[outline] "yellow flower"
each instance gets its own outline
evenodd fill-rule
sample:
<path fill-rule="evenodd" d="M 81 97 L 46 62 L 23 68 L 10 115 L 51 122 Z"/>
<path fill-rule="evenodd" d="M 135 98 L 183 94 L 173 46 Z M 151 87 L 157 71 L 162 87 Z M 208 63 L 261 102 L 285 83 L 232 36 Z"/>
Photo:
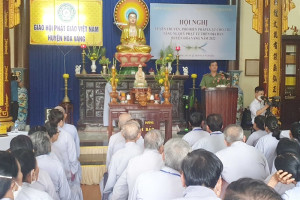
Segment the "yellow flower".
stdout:
<path fill-rule="evenodd" d="M 119 80 L 117 79 L 115 79 L 116 84 Z"/>
<path fill-rule="evenodd" d="M 166 60 L 169 60 L 169 57 L 166 57 Z"/>
<path fill-rule="evenodd" d="M 192 73 L 191 78 L 196 79 L 197 78 L 197 74 L 193 74 Z"/>
<path fill-rule="evenodd" d="M 69 78 L 69 74 L 63 74 L 63 78 Z"/>
<path fill-rule="evenodd" d="M 165 72 L 161 72 L 161 76 L 165 76 Z"/>
<path fill-rule="evenodd" d="M 172 57 L 172 54 L 168 54 L 168 57 Z"/>
<path fill-rule="evenodd" d="M 163 79 L 159 79 L 159 84 L 163 84 L 164 80 Z"/>

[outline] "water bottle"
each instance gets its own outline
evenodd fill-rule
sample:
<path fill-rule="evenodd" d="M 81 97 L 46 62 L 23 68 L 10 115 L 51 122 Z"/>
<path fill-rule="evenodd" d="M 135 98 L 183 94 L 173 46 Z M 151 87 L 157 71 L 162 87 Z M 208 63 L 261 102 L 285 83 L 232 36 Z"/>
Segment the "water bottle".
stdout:
<path fill-rule="evenodd" d="M 18 120 L 16 120 L 14 126 L 14 132 L 17 133 L 18 133 Z"/>

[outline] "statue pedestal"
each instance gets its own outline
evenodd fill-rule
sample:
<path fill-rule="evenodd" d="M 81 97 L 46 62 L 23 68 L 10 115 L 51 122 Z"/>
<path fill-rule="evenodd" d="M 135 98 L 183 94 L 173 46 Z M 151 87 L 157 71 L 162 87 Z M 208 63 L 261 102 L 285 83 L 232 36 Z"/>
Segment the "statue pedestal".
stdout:
<path fill-rule="evenodd" d="M 120 66 L 123 67 L 137 67 L 140 65 L 142 65 L 144 68 L 146 65 L 145 63 L 149 61 L 151 59 L 152 55 L 149 53 L 133 53 L 127 52 L 129 53 L 117 53 L 115 54 L 115 58 L 121 63 Z"/>

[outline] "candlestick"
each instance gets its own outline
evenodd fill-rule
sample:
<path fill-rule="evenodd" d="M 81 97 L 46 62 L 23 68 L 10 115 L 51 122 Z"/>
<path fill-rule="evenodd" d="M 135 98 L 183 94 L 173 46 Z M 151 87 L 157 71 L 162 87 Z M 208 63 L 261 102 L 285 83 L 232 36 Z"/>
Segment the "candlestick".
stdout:
<path fill-rule="evenodd" d="M 176 57 L 176 61 L 177 69 L 175 75 L 181 75 L 179 69 L 179 54 L 180 46 L 178 51 L 176 46 L 177 53 Z"/>
<path fill-rule="evenodd" d="M 86 54 L 85 49 L 86 45 L 83 44 L 82 46 L 81 44 L 82 50 L 83 48 L 82 53 L 82 66 L 83 68 L 81 74 L 86 75 L 84 74 L 88 74 L 87 73 L 85 69 L 85 58 Z"/>
<path fill-rule="evenodd" d="M 63 103 L 69 103 L 70 101 L 69 97 L 68 96 L 68 82 L 69 74 L 65 74 L 67 73 L 63 74 L 63 77 L 65 81 L 65 95 L 63 101 Z"/>

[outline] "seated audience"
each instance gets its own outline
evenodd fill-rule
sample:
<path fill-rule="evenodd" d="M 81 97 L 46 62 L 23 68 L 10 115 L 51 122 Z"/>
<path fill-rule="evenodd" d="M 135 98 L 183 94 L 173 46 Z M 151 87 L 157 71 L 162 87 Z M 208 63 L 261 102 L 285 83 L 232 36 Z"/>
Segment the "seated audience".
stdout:
<path fill-rule="evenodd" d="M 43 131 L 46 132 L 46 127 L 44 126 L 33 126 L 35 127 L 31 127 L 28 133 L 28 137 L 29 136 L 35 132 L 39 131 Z"/>
<path fill-rule="evenodd" d="M 64 125 L 64 117 L 63 113 L 56 109 L 52 109 L 50 112 L 49 117 L 49 121 L 52 126 L 56 126 L 59 130 L 60 132 L 57 141 L 53 143 L 51 148 L 53 148 L 55 153 L 58 151 L 60 155 L 56 157 L 58 157 L 63 165 L 68 181 L 70 188 L 72 192 L 72 198 L 75 199 L 83 199 L 82 193 L 80 185 L 81 179 L 81 167 L 76 154 L 76 149 L 74 140 L 72 136 L 67 132 L 63 129 L 61 129 Z"/>
<path fill-rule="evenodd" d="M 39 170 L 37 162 L 34 156 L 33 150 L 29 150 L 19 149 L 20 150 L 12 151 L 12 153 L 19 162 L 21 167 L 21 171 L 23 175 L 22 182 L 22 188 L 16 200 L 52 200 L 52 199 L 46 192 L 35 189 L 32 187 L 30 187 L 30 184 L 34 183 L 38 178 Z"/>
<path fill-rule="evenodd" d="M 203 122 L 204 118 L 202 113 L 198 112 L 195 112 L 191 114 L 189 118 L 189 124 L 192 128 L 192 131 L 191 131 L 184 135 L 182 139 L 188 142 L 191 147 L 198 141 L 202 138 L 208 136 L 209 136 L 209 134 L 208 132 L 203 130 L 201 126 Z"/>
<path fill-rule="evenodd" d="M 35 189 L 43 191 L 49 194 L 54 200 L 58 200 L 59 198 L 55 190 L 55 187 L 48 173 L 42 169 L 39 169 L 39 174 L 37 180 L 29 186 Z M 11 151 L 15 151 L 20 149 L 27 150 L 34 152 L 34 148 L 31 140 L 28 136 L 24 135 L 18 135 L 11 140 L 10 145 L 10 149 Z M 32 131 L 31 134 L 33 133 Z"/>
<path fill-rule="evenodd" d="M 254 120 L 253 129 L 256 130 L 252 133 L 251 134 L 247 140 L 247 144 L 255 147 L 255 146 L 260 138 L 266 135 L 268 135 L 267 134 L 264 127 L 265 120 L 265 116 L 259 115 L 255 117 Z"/>
<path fill-rule="evenodd" d="M 283 183 L 287 184 L 292 183 L 296 184 L 296 187 L 286 191 L 285 192 L 281 197 L 285 200 L 296 200 L 300 199 L 300 156 L 292 153 L 286 153 L 284 154 L 278 155 L 275 160 L 275 166 L 278 171 L 272 178 L 269 183 L 269 185 L 273 187 L 275 185 L 280 181 Z"/>
<path fill-rule="evenodd" d="M 232 124 L 228 126 L 224 129 L 225 142 L 228 147 L 224 149 L 216 153 L 216 154 L 223 164 L 222 178 L 223 180 L 223 194 L 228 184 L 241 178 L 247 177 L 256 179 L 260 180 L 264 180 L 270 175 L 268 164 L 266 159 L 263 154 L 253 147 L 248 145 L 244 142 L 245 138 L 243 130 L 239 125 Z"/>
<path fill-rule="evenodd" d="M 126 168 L 130 159 L 138 155 L 142 154 L 143 150 L 140 146 L 136 144 L 136 142 L 140 137 L 141 135 L 139 123 L 135 121 L 128 121 L 127 123 L 122 126 L 121 134 L 122 134 L 125 139 L 126 145 L 125 143 L 125 147 L 116 152 L 112 157 L 112 159 L 108 169 L 108 177 L 107 182 L 103 191 L 103 199 L 111 199 L 112 197 L 113 188 L 119 178 Z"/>
<path fill-rule="evenodd" d="M 144 146 L 145 148 L 143 154 L 139 155 L 135 157 L 130 160 L 127 167 L 118 180 L 114 186 L 112 199 L 128 199 L 128 194 L 131 199 L 131 193 L 135 184 L 137 177 L 141 174 L 147 171 L 154 170 L 160 170 L 164 165 L 162 157 L 163 149 L 164 138 L 159 130 L 153 129 L 146 134 L 144 138 Z"/>
<path fill-rule="evenodd" d="M 270 187 L 263 182 L 262 181 L 249 178 L 242 178 L 238 180 L 231 183 L 227 188 L 225 196 L 223 200 L 274 200 L 282 200 L 282 199 L 279 194 Z"/>
<path fill-rule="evenodd" d="M 195 150 L 187 155 L 182 162 L 181 168 L 182 168 L 181 178 L 183 186 L 186 187 L 183 197 L 178 199 L 192 199 L 213 200 L 219 200 L 218 196 L 220 195 L 221 191 L 222 180 L 220 176 L 223 169 L 223 166 L 221 161 L 217 156 L 210 152 L 202 149 L 197 149 L 199 150 Z"/>
<path fill-rule="evenodd" d="M 180 176 L 181 166 L 182 161 L 185 157 L 191 150 L 191 148 L 187 142 L 181 139 L 177 138 L 168 140 L 164 146 L 164 151 L 163 155 L 165 166 L 159 171 L 153 171 L 144 173 L 140 175 L 137 179 L 131 195 L 131 200 L 142 199 L 150 199 L 161 200 L 172 199 L 182 197 L 184 189 L 182 185 Z"/>
<path fill-rule="evenodd" d="M 76 153 L 78 159 L 80 155 L 80 141 L 79 136 L 77 130 L 77 129 L 74 125 L 70 124 L 68 124 L 65 122 L 67 117 L 67 115 L 64 108 L 60 106 L 56 106 L 55 109 L 57 109 L 61 112 L 63 113 L 64 119 L 63 117 L 64 125 L 60 128 L 59 129 L 59 130 L 62 129 L 69 133 L 72 137 L 73 137 L 76 149 Z"/>
<path fill-rule="evenodd" d="M 281 139 L 280 140 L 276 149 L 277 156 L 283 154 L 288 153 L 292 153 L 298 155 L 300 155 L 300 146 L 296 140 L 285 138 Z M 279 193 L 281 195 L 285 193 L 285 191 L 289 190 L 295 187 L 295 184 L 292 183 L 288 184 L 284 184 L 280 182 L 278 182 L 278 184 L 274 187 L 275 191 Z M 273 173 L 267 178 L 265 179 L 265 183 L 269 183 L 272 177 L 275 175 L 276 171 L 275 164 L 273 164 L 273 170 L 272 168 Z"/>
<path fill-rule="evenodd" d="M 290 132 L 290 138 L 297 140 L 299 143 L 300 141 L 300 124 L 299 122 L 295 122 L 291 125 Z"/>
<path fill-rule="evenodd" d="M 110 137 L 107 151 L 106 166 L 107 170 L 109 168 L 110 162 L 113 155 L 119 150 L 125 147 L 125 139 L 121 133 L 121 131 L 119 132 L 114 134 Z M 132 119 L 131 115 L 127 113 L 122 113 L 119 117 L 118 126 L 120 130 L 121 130 L 124 124 L 128 121 Z M 144 141 L 142 137 L 140 137 L 136 142 L 142 149 L 144 145 Z"/>
<path fill-rule="evenodd" d="M 0 199 L 3 200 L 15 200 L 18 196 L 21 190 L 22 186 L 22 175 L 21 168 L 19 163 L 11 153 L 4 151 L 0 151 Z"/>
<path fill-rule="evenodd" d="M 68 200 L 71 199 L 71 191 L 63 168 L 61 163 L 50 155 L 49 154 L 51 150 L 51 146 L 50 139 L 47 133 L 42 131 L 37 131 L 30 135 L 30 137 L 33 143 L 34 148 L 36 149 L 35 153 L 36 157 L 39 167 L 48 173 L 55 187 L 55 190 L 57 194 L 61 200 L 64 199 Z"/>
<path fill-rule="evenodd" d="M 260 138 L 257 143 L 255 147 L 256 148 L 264 154 L 268 162 L 270 172 L 272 172 L 272 169 L 273 163 L 276 157 L 276 148 L 280 138 L 280 133 L 278 121 L 276 117 L 274 116 L 270 116 L 266 118 L 265 123 L 265 129 L 268 134 Z"/>
<path fill-rule="evenodd" d="M 210 114 L 207 118 L 207 124 L 206 128 L 210 135 L 201 139 L 192 146 L 193 151 L 194 150 L 202 148 L 213 153 L 215 153 L 225 148 L 226 148 L 224 141 L 224 136 L 221 130 L 223 126 L 223 123 L 222 118 L 220 114 Z"/>

